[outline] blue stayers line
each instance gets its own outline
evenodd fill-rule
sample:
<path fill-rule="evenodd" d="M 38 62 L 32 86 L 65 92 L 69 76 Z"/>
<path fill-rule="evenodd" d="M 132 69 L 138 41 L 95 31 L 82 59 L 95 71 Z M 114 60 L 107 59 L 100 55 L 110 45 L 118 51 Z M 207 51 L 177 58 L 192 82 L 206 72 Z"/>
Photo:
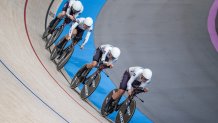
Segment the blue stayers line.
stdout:
<path fill-rule="evenodd" d="M 0 61 L 4 66 L 17 80 L 29 91 L 37 98 L 50 109 L 55 113 L 66 122 L 69 123 L 71 122 L 68 121 L 62 116 L 52 108 L 44 101 L 37 95 L 27 86 L 23 83 L 25 82 L 23 82 L 9 69 L 1 59 Z"/>
<path fill-rule="evenodd" d="M 95 51 L 94 36 L 94 30 L 91 35 L 87 44 L 85 45 L 84 50 L 81 50 L 77 44 L 75 47 L 75 49 L 73 54 L 68 62 L 64 67 L 66 71 L 69 75 L 72 78 L 79 69 L 80 68 L 85 64 L 91 62 Z M 116 88 L 115 84 L 108 78 L 105 74 L 101 73 L 101 80 L 99 85 L 95 91 L 88 99 L 99 109 L 101 109 L 102 104 L 104 100 L 104 99 L 111 90 Z M 92 17 L 94 21 L 95 24 L 96 20 L 96 19 L 101 9 L 104 5 L 106 2 L 106 0 L 79 0 L 83 3 L 84 9 L 84 10 L 80 17 Z M 137 109 L 136 110 L 132 118 L 129 123 L 151 123 L 153 122 L 141 112 Z M 71 26 L 67 25 L 64 30 L 63 32 L 57 41 L 58 41 L 69 32 L 70 27 Z M 58 14 L 62 10 L 64 3 L 68 0 L 63 0 L 63 1 L 59 7 L 57 13 L 55 14 Z M 116 117 L 117 112 L 113 112 L 112 114 L 107 117 L 111 119 L 114 121 Z M 125 99 L 124 97 L 120 100 L 122 101 Z M 82 39 L 79 43 L 80 44 L 82 43 Z M 83 39 L 86 34 L 85 32 L 83 38 Z M 90 74 L 94 72 L 92 71 L 91 70 Z"/>

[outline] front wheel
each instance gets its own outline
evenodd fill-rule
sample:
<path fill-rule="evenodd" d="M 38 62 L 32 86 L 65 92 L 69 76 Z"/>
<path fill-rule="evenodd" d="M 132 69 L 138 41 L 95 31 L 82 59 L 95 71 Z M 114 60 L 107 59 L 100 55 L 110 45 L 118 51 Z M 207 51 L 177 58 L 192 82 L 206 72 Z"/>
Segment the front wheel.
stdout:
<path fill-rule="evenodd" d="M 134 113 L 136 108 L 136 104 L 135 100 L 131 99 L 133 100 L 131 100 L 127 98 L 121 106 L 117 114 L 115 122 L 118 123 L 118 122 L 121 123 L 128 123 L 129 121 L 132 117 Z"/>
<path fill-rule="evenodd" d="M 72 80 L 70 84 L 71 89 L 75 89 L 81 82 L 85 81 L 86 77 L 89 73 L 91 70 L 92 69 L 87 69 L 84 71 L 86 65 L 84 65 L 75 75 Z"/>
<path fill-rule="evenodd" d="M 42 36 L 42 39 L 44 39 L 49 35 L 49 31 L 50 29 L 51 28 L 47 27 Z"/>
<path fill-rule="evenodd" d="M 62 55 L 60 60 L 57 65 L 57 69 L 59 70 L 63 68 L 64 66 L 69 60 L 74 51 L 74 47 L 73 47 L 68 50 L 70 51 L 64 51 L 64 53 Z"/>
<path fill-rule="evenodd" d="M 56 29 L 52 34 L 50 40 L 47 42 L 45 47 L 46 47 L 47 50 L 58 38 L 61 34 L 63 30 L 64 27 L 62 25 L 61 27 Z"/>
<path fill-rule="evenodd" d="M 51 53 L 50 58 L 52 60 L 53 60 L 58 56 L 58 52 L 60 52 L 60 49 L 56 46 L 55 46 Z"/>
<path fill-rule="evenodd" d="M 101 113 L 103 117 L 104 115 L 104 117 L 112 113 L 113 112 L 115 107 L 107 104 L 108 102 L 112 97 L 113 93 L 117 92 L 118 90 L 119 89 L 115 89 L 113 90 L 108 94 L 104 100 L 103 105 L 102 103 Z"/>
<path fill-rule="evenodd" d="M 98 75 L 94 74 L 93 74 L 89 77 L 88 78 L 85 82 L 85 86 L 84 84 L 82 91 L 81 89 L 81 94 L 80 95 L 82 99 L 86 99 L 87 98 L 95 91 L 98 86 L 100 82 L 101 77 L 99 73 L 96 74 Z"/>

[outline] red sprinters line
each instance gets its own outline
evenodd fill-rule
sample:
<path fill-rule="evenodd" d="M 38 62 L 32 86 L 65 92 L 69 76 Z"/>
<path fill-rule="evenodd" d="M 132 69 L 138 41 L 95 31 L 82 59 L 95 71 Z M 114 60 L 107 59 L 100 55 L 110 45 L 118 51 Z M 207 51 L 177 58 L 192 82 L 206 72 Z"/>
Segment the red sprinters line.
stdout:
<path fill-rule="evenodd" d="M 51 74 L 42 62 L 35 50 L 34 48 L 28 32 L 26 20 L 26 10 L 28 2 L 28 0 L 26 0 L 24 8 L 24 21 L 25 29 L 27 36 L 29 42 L 34 53 L 38 60 L 41 64 L 45 70 L 46 70 L 49 75 L 61 89 L 72 99 L 81 107 L 96 119 L 100 122 L 101 122 L 97 117 L 92 114 L 86 109 L 81 105 L 80 105 L 78 101 L 77 101 L 63 88 Z"/>

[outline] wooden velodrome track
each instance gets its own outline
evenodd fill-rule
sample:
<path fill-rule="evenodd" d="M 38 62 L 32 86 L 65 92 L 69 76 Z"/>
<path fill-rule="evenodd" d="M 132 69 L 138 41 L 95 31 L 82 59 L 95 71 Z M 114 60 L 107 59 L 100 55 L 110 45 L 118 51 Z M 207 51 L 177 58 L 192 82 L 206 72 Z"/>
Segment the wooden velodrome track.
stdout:
<path fill-rule="evenodd" d="M 39 123 L 51 123 L 72 122 L 76 123 L 83 122 L 95 123 L 100 122 L 109 122 L 101 116 L 101 115 L 85 102 L 81 100 L 77 94 L 69 88 L 69 85 L 62 75 L 57 71 L 55 66 L 49 59 L 49 52 L 44 49 L 45 43 L 41 38 L 41 36 L 44 30 L 44 24 L 45 14 L 51 0 L 42 0 L 44 1 L 36 0 L 0 0 L 0 6 L 1 15 L 0 22 L 0 79 L 1 84 L 0 89 L 0 122 L 5 123 L 13 122 L 20 123 L 28 123 L 32 122 Z"/>

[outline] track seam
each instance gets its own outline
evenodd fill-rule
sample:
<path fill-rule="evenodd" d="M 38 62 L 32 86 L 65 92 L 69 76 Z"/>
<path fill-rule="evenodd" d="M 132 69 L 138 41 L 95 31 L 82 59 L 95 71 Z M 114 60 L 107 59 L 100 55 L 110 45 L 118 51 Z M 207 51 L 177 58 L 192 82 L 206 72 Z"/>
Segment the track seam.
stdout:
<path fill-rule="evenodd" d="M 36 94 L 25 84 L 24 83 L 23 81 L 16 76 L 14 72 L 13 73 L 11 69 L 9 69 L 9 68 L 1 59 L 0 61 L 5 68 L 20 82 L 25 88 L 29 91 L 38 99 L 50 109 L 55 113 L 61 118 L 68 123 L 71 123 L 67 120 L 56 111 L 44 101 Z"/>
<path fill-rule="evenodd" d="M 24 8 L 24 21 L 25 29 L 27 36 L 28 40 L 33 51 L 38 60 L 43 67 L 49 75 L 61 89 L 72 99 L 81 107 L 86 111 L 97 120 L 100 122 L 101 122 L 97 117 L 92 114 L 86 109 L 81 105 L 78 103 L 80 102 L 78 102 L 64 89 L 58 82 L 51 74 L 42 62 L 35 50 L 32 43 L 28 32 L 26 20 L 26 10 L 28 2 L 28 0 L 26 0 Z"/>

